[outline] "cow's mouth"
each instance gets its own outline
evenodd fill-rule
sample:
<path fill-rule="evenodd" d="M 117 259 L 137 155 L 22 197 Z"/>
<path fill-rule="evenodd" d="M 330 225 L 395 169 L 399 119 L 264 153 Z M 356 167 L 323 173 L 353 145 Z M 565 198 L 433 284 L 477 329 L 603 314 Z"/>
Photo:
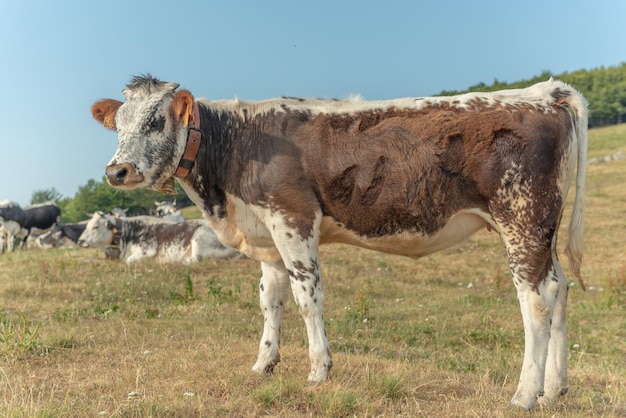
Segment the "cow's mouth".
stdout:
<path fill-rule="evenodd" d="M 143 174 L 137 172 L 135 168 L 130 163 L 125 163 L 121 164 L 117 164 L 106 166 L 106 179 L 109 184 L 116 187 L 127 188 L 134 188 L 144 181 L 144 177 Z"/>

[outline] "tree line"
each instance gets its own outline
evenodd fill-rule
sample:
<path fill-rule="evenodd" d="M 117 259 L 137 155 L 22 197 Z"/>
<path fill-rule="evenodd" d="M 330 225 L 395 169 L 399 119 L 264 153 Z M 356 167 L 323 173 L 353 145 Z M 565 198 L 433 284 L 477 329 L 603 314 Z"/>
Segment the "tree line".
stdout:
<path fill-rule="evenodd" d="M 602 67 L 590 70 L 580 70 L 570 73 L 566 72 L 558 75 L 553 74 L 549 71 L 544 71 L 539 75 L 530 79 L 509 83 L 496 80 L 490 85 L 481 82 L 463 91 L 442 91 L 439 95 L 455 95 L 468 92 L 491 91 L 506 89 L 524 88 L 541 81 L 545 81 L 552 77 L 569 84 L 583 94 L 589 103 L 589 127 L 596 127 L 617 124 L 626 122 L 626 62 L 614 67 Z"/>
<path fill-rule="evenodd" d="M 31 204 L 54 202 L 61 208 L 61 217 L 62 223 L 71 223 L 78 222 L 88 219 L 93 212 L 98 211 L 108 212 L 117 207 L 124 209 L 129 216 L 145 215 L 152 214 L 155 201 L 175 201 L 178 209 L 193 204 L 177 182 L 176 185 L 177 195 L 165 195 L 151 190 L 143 189 L 122 190 L 110 187 L 103 176 L 101 182 L 91 179 L 84 185 L 80 187 L 73 198 L 64 197 L 54 188 L 35 191 L 31 198 Z"/>
<path fill-rule="evenodd" d="M 439 95 L 454 95 L 468 92 L 487 91 L 516 88 L 523 88 L 552 77 L 556 78 L 571 85 L 582 93 L 589 103 L 589 127 L 595 127 L 626 122 L 626 62 L 618 66 L 588 70 L 583 70 L 555 75 L 548 71 L 544 71 L 539 75 L 530 79 L 509 83 L 496 80 L 490 85 L 481 82 L 463 91 L 442 91 Z M 88 218 L 88 214 L 98 210 L 108 211 L 116 207 L 125 208 L 130 216 L 148 214 L 154 206 L 154 201 L 176 200 L 178 207 L 184 207 L 193 204 L 177 182 L 177 196 L 167 196 L 147 189 L 120 190 L 109 186 L 103 177 L 102 181 L 90 180 L 80 188 L 73 198 L 64 197 L 54 188 L 34 192 L 31 199 L 32 204 L 52 201 L 61 207 L 63 223 L 78 222 Z"/>

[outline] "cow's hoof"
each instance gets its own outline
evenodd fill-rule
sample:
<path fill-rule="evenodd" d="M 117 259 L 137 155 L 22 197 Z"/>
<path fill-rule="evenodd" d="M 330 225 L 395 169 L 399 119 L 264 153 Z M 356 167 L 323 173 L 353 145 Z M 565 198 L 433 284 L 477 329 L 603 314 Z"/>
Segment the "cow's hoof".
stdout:
<path fill-rule="evenodd" d="M 311 384 L 317 384 L 325 382 L 327 380 L 330 368 L 331 367 L 323 367 L 318 369 L 314 369 L 309 373 L 307 381 Z"/>
<path fill-rule="evenodd" d="M 540 404 L 540 400 L 544 397 L 542 392 L 533 395 L 532 393 L 523 393 L 518 390 L 512 399 L 510 405 L 513 408 L 528 411 L 532 410 Z"/>
<path fill-rule="evenodd" d="M 269 361 L 264 361 L 258 360 L 252 368 L 252 371 L 259 374 L 272 374 L 274 370 L 274 367 L 280 362 L 280 358 L 279 358 Z"/>
<path fill-rule="evenodd" d="M 559 397 L 565 395 L 568 391 L 569 388 L 566 386 L 562 387 L 556 387 L 553 389 L 546 388 L 544 397 L 547 398 L 555 400 Z"/>
<path fill-rule="evenodd" d="M 563 387 L 559 389 L 550 390 L 550 391 L 546 390 L 545 395 L 538 398 L 538 404 L 543 407 L 549 407 L 555 405 L 558 400 L 560 396 L 565 395 L 568 391 L 568 387 Z"/>
<path fill-rule="evenodd" d="M 307 381 L 310 384 L 320 384 L 326 381 L 326 377 L 322 377 L 313 372 L 310 372 Z"/>

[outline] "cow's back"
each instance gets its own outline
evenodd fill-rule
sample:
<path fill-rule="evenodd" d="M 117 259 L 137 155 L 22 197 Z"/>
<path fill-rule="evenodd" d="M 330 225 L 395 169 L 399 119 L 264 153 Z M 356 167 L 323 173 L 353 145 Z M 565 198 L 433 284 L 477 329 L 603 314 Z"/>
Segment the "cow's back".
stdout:
<path fill-rule="evenodd" d="M 61 209 L 55 204 L 42 204 L 40 205 L 35 205 L 24 209 L 25 215 L 25 221 L 23 227 L 28 230 L 35 228 L 41 230 L 45 230 L 54 225 L 59 223 L 61 213 Z"/>

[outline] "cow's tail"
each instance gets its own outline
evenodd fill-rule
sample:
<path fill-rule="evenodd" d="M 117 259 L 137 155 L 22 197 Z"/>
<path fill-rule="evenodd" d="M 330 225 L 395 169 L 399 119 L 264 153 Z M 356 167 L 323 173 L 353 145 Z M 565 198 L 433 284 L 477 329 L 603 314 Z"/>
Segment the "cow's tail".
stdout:
<path fill-rule="evenodd" d="M 583 96 L 572 88 L 572 94 L 564 100 L 569 106 L 573 113 L 574 130 L 575 136 L 574 141 L 570 149 L 578 151 L 573 155 L 577 156 L 576 166 L 576 187 L 573 208 L 568 231 L 568 242 L 566 248 L 566 253 L 570 261 L 570 266 L 579 284 L 583 290 L 587 290 L 580 271 L 583 257 L 583 223 L 585 180 L 587 161 L 588 135 L 588 110 L 587 103 Z"/>

